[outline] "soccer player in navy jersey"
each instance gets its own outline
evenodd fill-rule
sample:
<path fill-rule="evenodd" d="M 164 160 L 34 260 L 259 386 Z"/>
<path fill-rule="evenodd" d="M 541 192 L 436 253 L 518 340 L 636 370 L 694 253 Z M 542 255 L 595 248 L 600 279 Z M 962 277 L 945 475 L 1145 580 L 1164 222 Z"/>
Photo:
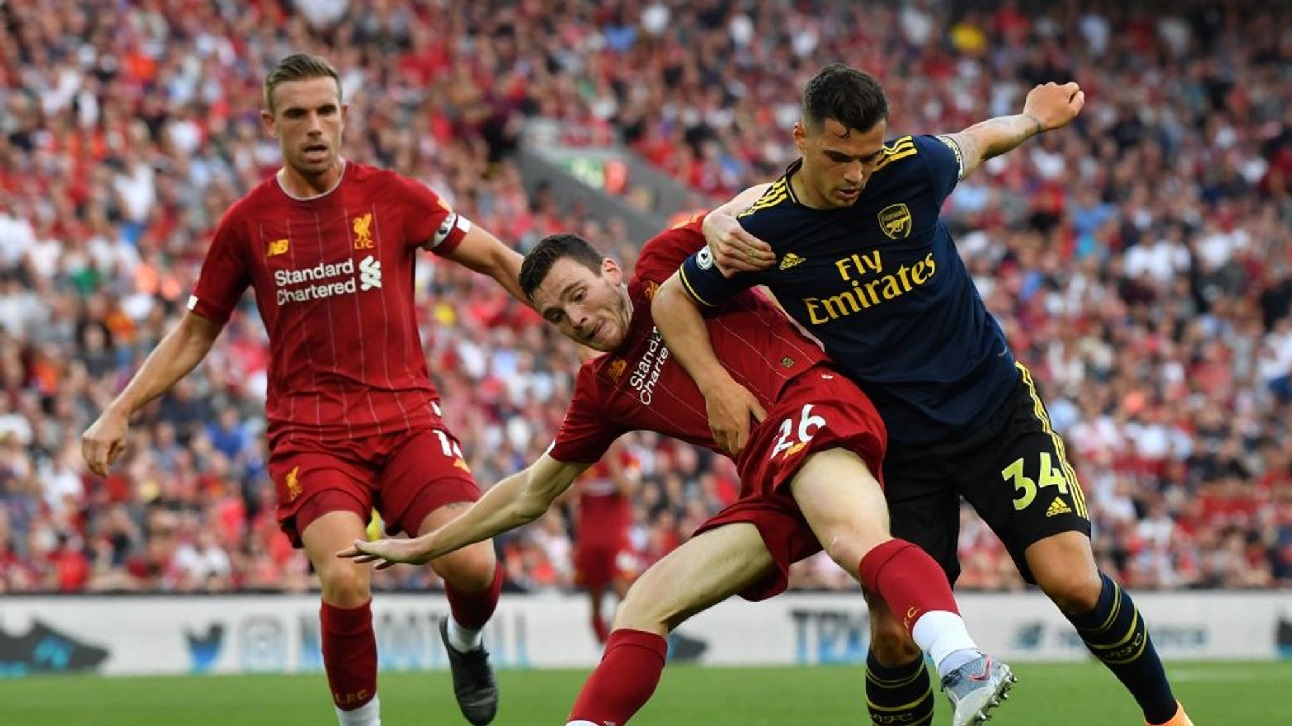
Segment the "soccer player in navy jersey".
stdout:
<path fill-rule="evenodd" d="M 1095 565 L 1085 498 L 1030 373 L 1013 357 L 1000 327 L 986 309 L 938 213 L 957 183 L 988 159 L 1006 153 L 1037 134 L 1068 125 L 1083 109 L 1084 95 L 1076 84 L 1045 83 L 1029 91 L 1021 114 L 990 119 L 951 135 L 887 137 L 888 101 L 873 77 L 838 63 L 822 69 L 805 87 L 801 119 L 792 134 L 802 158 L 735 219 L 720 212 L 705 219 L 710 246 L 691 257 L 659 291 L 653 310 L 661 335 L 704 392 L 715 436 L 737 451 L 744 442 L 751 422 L 745 394 L 716 357 L 701 312 L 753 285 L 766 285 L 788 314 L 822 342 L 834 362 L 870 396 L 888 427 L 891 441 L 883 469 L 894 535 L 921 545 L 956 579 L 960 496 L 968 501 L 1004 542 L 1025 580 L 1040 586 L 1073 624 L 1091 652 L 1118 677 L 1140 705 L 1147 723 L 1181 726 L 1191 723 L 1173 694 L 1143 618 L 1128 595 Z M 929 680 L 917 652 L 889 610 L 876 601 L 866 691 L 876 723 L 923 723 L 932 711 Z"/>
<path fill-rule="evenodd" d="M 480 494 L 454 436 L 445 426 L 423 354 L 414 302 L 414 265 L 423 249 L 489 275 L 523 301 L 517 281 L 521 256 L 455 212 L 424 184 L 339 156 L 346 112 L 337 71 L 325 59 L 300 53 L 281 60 L 264 81 L 263 125 L 279 142 L 284 162 L 279 172 L 232 205 L 218 225 L 184 318 L 158 345 L 135 376 L 83 436 L 83 456 L 92 470 L 103 475 L 125 447 L 129 417 L 192 370 L 205 356 L 249 285 L 270 339 L 267 410 L 270 472 L 278 493 L 277 519 L 298 548 L 303 546 L 321 581 L 321 655 L 341 726 L 378 726 L 380 718 L 369 571 L 336 561 L 335 552 L 363 534 L 373 507 L 392 528 L 425 533 L 449 520 Z M 483 542 L 430 563 L 444 581 L 451 614 L 440 623 L 460 709 L 473 725 L 491 722 L 499 696 L 480 632 L 496 608 L 502 575 L 490 543 Z"/>
<path fill-rule="evenodd" d="M 822 351 L 762 296 L 746 291 L 733 297 L 706 323 L 714 345 L 722 352 L 731 375 L 742 382 L 761 421 L 753 426 L 749 443 L 735 459 L 741 479 L 740 498 L 701 526 L 696 535 L 647 570 L 631 588 L 617 611 L 601 663 L 586 683 L 569 717 L 569 726 L 623 725 L 651 697 L 665 665 L 666 634 L 687 618 L 738 592 L 753 601 L 782 592 L 790 563 L 824 549 L 842 567 L 904 616 L 902 626 L 933 659 L 940 673 L 965 684 L 952 695 L 955 726 L 980 722 L 1014 682 L 1007 666 L 979 652 L 960 618 L 946 577 L 927 552 L 889 535 L 885 502 L 875 473 L 883 457 L 886 436 L 878 415 L 862 391 L 835 370 Z M 565 335 L 604 354 L 581 365 L 572 401 L 551 448 L 529 467 L 502 480 L 456 520 L 420 538 L 356 542 L 339 556 L 371 561 L 420 563 L 538 518 L 620 435 L 633 430 L 651 430 L 717 451 L 700 391 L 653 329 L 650 308 L 657 289 L 688 256 L 705 245 L 698 221 L 665 232 L 644 245 L 631 280 L 626 281 L 620 267 L 574 235 L 548 236 L 525 258 L 520 280 L 538 310 Z"/>

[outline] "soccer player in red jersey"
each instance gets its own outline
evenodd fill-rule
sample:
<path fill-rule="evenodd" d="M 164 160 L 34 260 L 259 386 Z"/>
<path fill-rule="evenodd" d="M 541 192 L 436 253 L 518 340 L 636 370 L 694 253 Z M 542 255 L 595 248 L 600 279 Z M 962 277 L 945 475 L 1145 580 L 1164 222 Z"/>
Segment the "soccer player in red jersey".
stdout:
<path fill-rule="evenodd" d="M 623 599 L 637 571 L 629 537 L 632 520 L 631 497 L 638 484 L 632 454 L 621 444 L 617 443 L 576 482 L 577 508 L 574 561 L 576 583 L 586 591 L 589 597 L 591 627 L 598 642 L 604 644 L 609 635 L 609 627 L 603 615 L 603 605 L 607 589 L 613 590 L 619 601 Z"/>
<path fill-rule="evenodd" d="M 271 359 L 267 408 L 270 473 L 277 487 L 279 522 L 296 544 L 305 548 L 322 586 L 321 628 L 324 665 L 341 726 L 378 726 L 377 654 L 370 607 L 370 572 L 336 561 L 333 553 L 364 533 L 373 506 L 394 529 L 427 533 L 453 518 L 480 494 L 453 435 L 445 427 L 423 355 L 414 303 L 414 267 L 419 251 L 428 250 L 490 276 L 523 300 L 517 283 L 520 255 L 454 212 L 424 184 L 339 156 L 346 113 L 337 71 L 322 57 L 300 54 L 283 59 L 264 81 L 263 125 L 279 141 L 285 165 L 278 172 L 234 204 L 219 223 L 186 313 L 178 326 L 163 339 L 131 381 L 83 435 L 83 456 L 92 470 L 104 475 L 125 446 L 130 415 L 174 385 L 203 359 L 249 285 L 268 333 Z M 502 575 L 488 541 L 430 562 L 444 581 L 451 613 L 440 625 L 453 670 L 455 696 L 466 718 L 477 726 L 491 722 L 497 707 L 497 689 L 480 633 L 496 607 Z"/>
<path fill-rule="evenodd" d="M 789 565 L 824 548 L 834 561 L 905 617 L 901 626 L 931 655 L 940 673 L 977 671 L 995 661 L 978 650 L 958 612 L 948 581 L 935 561 L 918 547 L 889 536 L 886 503 L 876 477 L 888 436 L 870 400 L 832 366 L 818 346 L 795 328 L 775 306 L 753 291 L 744 291 L 706 320 L 708 329 L 732 376 L 744 384 L 759 418 L 736 461 L 742 479 L 739 500 L 704 523 L 693 537 L 648 569 L 632 587 L 618 610 L 602 661 L 586 683 L 569 716 L 569 726 L 625 724 L 654 692 L 665 663 L 667 634 L 688 617 L 738 593 L 750 600 L 766 599 L 784 590 Z M 359 540 L 337 555 L 367 561 L 419 563 L 534 520 L 626 431 L 651 430 L 723 453 L 712 437 L 702 393 L 669 351 L 652 323 L 650 307 L 656 291 L 686 258 L 704 245 L 698 222 L 659 235 L 644 246 L 633 277 L 626 285 L 620 267 L 574 235 L 548 236 L 524 259 L 520 283 L 543 316 L 578 343 L 607 353 L 580 366 L 572 401 L 552 447 L 528 468 L 501 481 L 456 520 L 416 539 Z M 976 715 L 982 717 L 1001 692 L 985 685 Z"/>

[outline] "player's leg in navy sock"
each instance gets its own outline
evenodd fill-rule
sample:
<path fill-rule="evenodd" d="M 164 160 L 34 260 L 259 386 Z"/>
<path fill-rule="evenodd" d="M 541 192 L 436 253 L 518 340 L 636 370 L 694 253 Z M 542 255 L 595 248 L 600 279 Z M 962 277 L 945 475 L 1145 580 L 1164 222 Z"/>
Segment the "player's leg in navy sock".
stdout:
<path fill-rule="evenodd" d="M 1178 705 L 1167 679 L 1163 665 L 1150 637 L 1143 617 L 1128 593 L 1105 574 L 1100 572 L 1101 589 L 1096 605 L 1085 613 L 1067 615 L 1091 653 L 1105 665 L 1127 688 L 1143 710 L 1146 722 L 1150 724 L 1165 724 L 1176 714 Z"/>
<path fill-rule="evenodd" d="M 932 722 L 935 706 L 934 693 L 923 653 L 913 642 L 899 620 L 892 615 L 883 599 L 867 592 L 872 628 L 871 648 L 867 658 L 866 685 L 867 707 L 874 726 L 889 726 L 896 724 L 915 726 L 927 726 Z"/>
<path fill-rule="evenodd" d="M 1179 708 L 1159 656 L 1151 640 L 1143 617 L 1128 594 L 1096 567 L 1088 536 L 1074 531 L 1049 536 L 1030 545 L 1025 552 L 1026 562 L 1034 579 L 1076 628 L 1090 652 L 1118 678 L 1139 704 L 1148 724 L 1164 724 L 1171 720 Z"/>

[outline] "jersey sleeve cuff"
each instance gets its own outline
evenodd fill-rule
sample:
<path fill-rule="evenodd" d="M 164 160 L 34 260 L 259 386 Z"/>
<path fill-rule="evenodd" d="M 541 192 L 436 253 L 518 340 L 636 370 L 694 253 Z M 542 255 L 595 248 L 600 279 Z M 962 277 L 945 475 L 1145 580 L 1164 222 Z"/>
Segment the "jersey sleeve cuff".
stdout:
<path fill-rule="evenodd" d="M 685 267 L 681 267 L 679 271 L 683 286 L 686 291 L 694 300 L 707 307 L 716 307 L 716 303 L 711 303 L 697 292 L 689 279 Z"/>
<path fill-rule="evenodd" d="M 195 295 L 190 295 L 186 307 L 188 311 L 212 322 L 222 325 L 228 322 L 233 310 L 222 310 L 213 305 L 204 301 Z"/>

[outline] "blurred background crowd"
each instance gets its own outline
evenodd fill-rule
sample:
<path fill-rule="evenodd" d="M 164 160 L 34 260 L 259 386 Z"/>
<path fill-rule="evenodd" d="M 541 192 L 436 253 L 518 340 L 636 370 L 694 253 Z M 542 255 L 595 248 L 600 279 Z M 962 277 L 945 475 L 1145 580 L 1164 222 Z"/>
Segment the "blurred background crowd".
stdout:
<path fill-rule="evenodd" d="M 1078 79 L 1089 99 L 1079 123 L 990 162 L 952 195 L 946 214 L 980 290 L 1041 386 L 1087 494 L 1101 563 L 1136 589 L 1292 585 L 1292 10 L 1258 2 L 852 2 L 751 0 L 627 0 L 611 3 L 477 0 L 119 0 L 91 4 L 62 0 L 0 1 L 0 592 L 303 590 L 312 585 L 307 563 L 276 528 L 262 436 L 266 361 L 263 329 L 249 299 L 198 370 L 135 420 L 130 447 L 110 478 L 91 476 L 80 459 L 79 436 L 183 311 L 214 225 L 227 205 L 278 168 L 277 145 L 259 128 L 260 82 L 278 58 L 297 51 L 321 52 L 340 68 L 350 112 L 345 155 L 398 170 L 431 185 L 464 214 L 522 250 L 548 232 L 576 231 L 630 264 L 640 239 L 526 188 L 512 157 L 528 119 L 558 120 L 566 144 L 622 144 L 693 191 L 699 208 L 778 175 L 794 155 L 789 133 L 803 82 L 824 63 L 840 59 L 875 74 L 889 91 L 894 134 L 954 131 L 989 116 L 1016 112 L 1033 83 Z M 564 412 L 578 358 L 572 347 L 488 280 L 428 256 L 418 273 L 425 351 L 448 417 L 483 487 L 518 469 L 545 450 Z M 624 440 L 638 488 L 631 538 L 644 565 L 660 557 L 736 493 L 734 468 L 721 458 L 647 434 Z M 560 511 L 498 541 L 513 589 L 570 588 L 571 518 Z M 1008 589 L 1022 586 L 994 536 L 966 510 L 961 537 L 965 588 Z M 853 582 L 820 557 L 795 568 L 798 588 L 843 588 Z M 377 580 L 385 588 L 436 586 L 425 569 L 395 568 Z"/>

